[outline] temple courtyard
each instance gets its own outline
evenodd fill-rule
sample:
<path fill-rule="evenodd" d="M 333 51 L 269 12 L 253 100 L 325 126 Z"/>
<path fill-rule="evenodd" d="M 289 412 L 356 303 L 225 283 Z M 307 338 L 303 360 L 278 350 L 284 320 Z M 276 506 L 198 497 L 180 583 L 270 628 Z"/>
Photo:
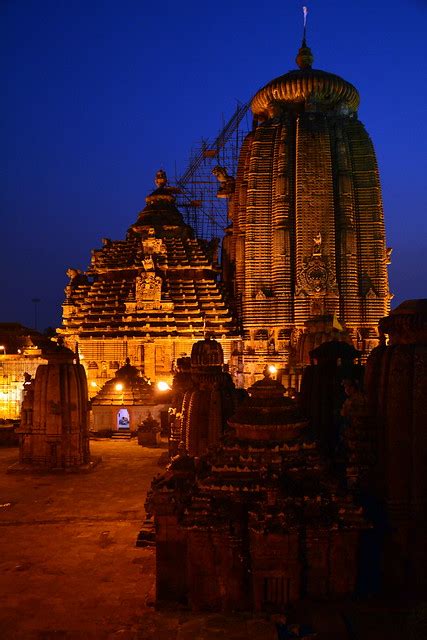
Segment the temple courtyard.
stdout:
<path fill-rule="evenodd" d="M 226 616 L 214 613 L 195 614 L 184 609 L 158 610 L 154 607 L 155 579 L 155 553 L 153 548 L 136 548 L 135 541 L 145 517 L 144 502 L 152 477 L 163 470 L 166 463 L 166 448 L 142 448 L 134 441 L 97 440 L 91 442 L 92 456 L 102 456 L 102 462 L 90 473 L 27 475 L 6 473 L 8 467 L 18 460 L 18 448 L 0 448 L 0 637 L 5 640 L 22 639 L 108 640 L 114 638 L 142 640 L 202 640 L 247 638 L 268 640 L 277 638 L 274 622 L 270 617 L 241 614 Z M 381 602 L 348 602 L 335 606 L 324 603 L 305 603 L 294 612 L 300 622 L 312 622 L 320 640 L 368 640 L 386 637 L 390 640 L 400 637 L 407 611 L 395 611 L 392 615 Z"/>

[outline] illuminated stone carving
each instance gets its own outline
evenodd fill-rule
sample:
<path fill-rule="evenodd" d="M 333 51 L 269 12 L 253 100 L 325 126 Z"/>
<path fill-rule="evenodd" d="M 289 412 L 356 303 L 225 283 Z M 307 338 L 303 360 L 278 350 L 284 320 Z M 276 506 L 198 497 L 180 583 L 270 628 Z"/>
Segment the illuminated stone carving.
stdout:
<path fill-rule="evenodd" d="M 235 187 L 235 178 L 228 175 L 227 169 L 218 165 L 211 171 L 213 172 L 219 183 L 219 189 L 216 197 L 223 198 L 227 198 L 231 196 L 234 191 Z"/>
<path fill-rule="evenodd" d="M 199 454 L 182 443 L 165 472 L 153 480 L 146 504 L 147 513 L 154 515 L 156 535 L 156 597 L 158 601 L 185 602 L 192 608 L 225 611 L 248 610 L 279 610 L 304 596 L 315 598 L 331 598 L 353 592 L 356 583 L 359 536 L 366 527 L 361 511 L 349 492 L 337 491 L 336 479 L 331 476 L 315 442 L 311 439 L 307 421 L 300 413 L 295 403 L 284 396 L 285 388 L 271 377 L 267 374 L 249 389 L 249 395 L 228 421 L 230 431 L 203 456 L 196 459 L 191 456 Z M 199 343 L 198 351 L 204 359 L 203 345 Z M 206 429 L 206 420 L 199 424 Z"/>

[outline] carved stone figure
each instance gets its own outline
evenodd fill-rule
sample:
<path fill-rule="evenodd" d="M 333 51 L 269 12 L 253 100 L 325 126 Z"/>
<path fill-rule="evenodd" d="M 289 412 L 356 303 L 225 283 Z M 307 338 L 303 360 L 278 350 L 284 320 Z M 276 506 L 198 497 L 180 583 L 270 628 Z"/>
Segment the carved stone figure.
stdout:
<path fill-rule="evenodd" d="M 154 229 L 152 235 L 142 241 L 143 249 L 145 256 L 151 256 L 156 254 L 165 255 L 167 251 L 166 247 L 162 239 L 154 237 Z"/>
<path fill-rule="evenodd" d="M 322 253 L 321 247 L 322 243 L 322 238 L 320 230 L 317 235 L 313 238 L 313 256 L 320 256 Z"/>
<path fill-rule="evenodd" d="M 217 197 L 223 197 L 228 198 L 233 194 L 235 187 L 235 181 L 234 177 L 228 175 L 227 169 L 219 165 L 217 165 L 212 171 L 212 173 L 217 179 L 219 183 L 219 188 L 217 193 Z"/>
<path fill-rule="evenodd" d="M 79 269 L 70 268 L 66 270 L 66 274 L 69 278 L 69 282 L 67 286 L 66 286 L 64 290 L 67 298 L 71 296 L 75 288 L 80 285 L 88 284 L 88 277 Z"/>
<path fill-rule="evenodd" d="M 154 262 L 151 256 L 145 256 L 143 260 L 143 264 L 145 271 L 154 271 Z"/>
<path fill-rule="evenodd" d="M 137 303 L 152 302 L 156 301 L 160 302 L 161 298 L 161 293 L 162 279 L 154 274 L 154 272 L 147 272 L 144 274 L 140 274 L 135 281 L 135 295 Z"/>

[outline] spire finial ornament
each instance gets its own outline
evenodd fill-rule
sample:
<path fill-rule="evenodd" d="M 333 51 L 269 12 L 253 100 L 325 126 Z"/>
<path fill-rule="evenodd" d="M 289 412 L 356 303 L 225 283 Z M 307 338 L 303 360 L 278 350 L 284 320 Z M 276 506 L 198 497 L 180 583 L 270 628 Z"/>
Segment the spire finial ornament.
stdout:
<path fill-rule="evenodd" d="M 307 6 L 303 6 L 303 17 L 304 23 L 302 44 L 297 56 L 296 59 L 297 64 L 301 70 L 311 69 L 312 65 L 314 59 L 310 48 L 307 46 L 306 39 L 307 20 L 308 10 Z"/>
<path fill-rule="evenodd" d="M 308 8 L 305 6 L 303 6 L 303 20 L 304 24 L 303 33 L 303 44 L 307 43 L 306 42 L 306 30 L 307 20 Z"/>
<path fill-rule="evenodd" d="M 159 169 L 156 174 L 155 181 L 156 186 L 159 188 L 165 187 L 167 183 L 167 177 L 166 173 L 163 169 Z"/>

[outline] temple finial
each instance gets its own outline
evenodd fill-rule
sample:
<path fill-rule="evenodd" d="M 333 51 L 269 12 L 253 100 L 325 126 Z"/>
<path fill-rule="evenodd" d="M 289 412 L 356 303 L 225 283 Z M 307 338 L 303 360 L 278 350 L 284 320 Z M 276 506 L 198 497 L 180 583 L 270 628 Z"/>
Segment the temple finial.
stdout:
<path fill-rule="evenodd" d="M 306 34 L 307 20 L 308 8 L 305 6 L 303 6 L 303 25 L 304 23 L 303 30 L 303 45 L 307 44 L 306 43 Z"/>
<path fill-rule="evenodd" d="M 312 65 L 314 59 L 310 48 L 307 45 L 306 40 L 307 20 L 308 8 L 305 6 L 303 6 L 303 20 L 304 20 L 302 45 L 300 49 L 296 58 L 296 62 L 301 70 L 307 69 L 311 69 Z"/>
<path fill-rule="evenodd" d="M 156 173 L 155 182 L 156 186 L 159 188 L 165 187 L 167 183 L 167 177 L 166 172 L 162 169 L 161 169 Z"/>

